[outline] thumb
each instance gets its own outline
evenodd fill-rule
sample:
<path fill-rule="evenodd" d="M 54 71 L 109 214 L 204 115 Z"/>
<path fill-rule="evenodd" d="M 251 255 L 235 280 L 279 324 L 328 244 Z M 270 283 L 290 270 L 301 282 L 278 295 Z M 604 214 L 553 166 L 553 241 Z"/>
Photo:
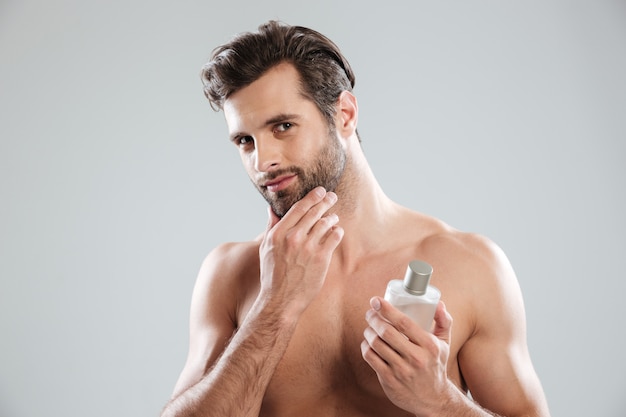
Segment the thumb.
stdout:
<path fill-rule="evenodd" d="M 435 323 L 433 334 L 439 339 L 445 342 L 450 346 L 451 340 L 451 329 L 453 320 L 452 317 L 447 310 L 443 301 L 440 301 L 438 305 L 436 310 L 434 319 Z"/>
<path fill-rule="evenodd" d="M 280 219 L 274 212 L 271 207 L 272 206 L 268 206 L 267 210 L 268 212 L 268 220 L 267 231 L 271 230 L 280 220 Z"/>

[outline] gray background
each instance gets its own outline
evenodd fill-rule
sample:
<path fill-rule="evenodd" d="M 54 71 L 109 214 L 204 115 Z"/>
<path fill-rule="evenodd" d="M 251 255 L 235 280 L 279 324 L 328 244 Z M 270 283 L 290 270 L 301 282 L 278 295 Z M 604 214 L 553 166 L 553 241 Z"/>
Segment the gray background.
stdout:
<path fill-rule="evenodd" d="M 363 146 L 376 175 L 390 197 L 411 208 L 440 217 L 457 228 L 487 235 L 503 247 L 516 269 L 526 301 L 530 348 L 554 416 L 623 416 L 625 412 L 624 314 L 625 198 L 626 80 L 626 4 L 622 1 L 433 2 L 387 1 L 383 5 L 362 2 L 226 1 L 85 1 L 5 0 L 0 2 L 0 410 L 2 417 L 61 416 L 155 416 L 167 400 L 186 356 L 188 307 L 192 288 L 201 259 L 219 242 L 252 238 L 265 227 L 265 206 L 243 172 L 235 149 L 228 143 L 222 114 L 213 113 L 202 95 L 198 72 L 214 46 L 273 17 L 315 28 L 336 40 L 356 70 Z"/>

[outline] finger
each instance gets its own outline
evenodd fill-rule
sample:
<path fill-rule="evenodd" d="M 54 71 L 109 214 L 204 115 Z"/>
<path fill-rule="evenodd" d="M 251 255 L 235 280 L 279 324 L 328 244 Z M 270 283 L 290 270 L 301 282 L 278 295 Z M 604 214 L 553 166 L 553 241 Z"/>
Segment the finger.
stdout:
<path fill-rule="evenodd" d="M 392 323 L 380 314 L 380 305 L 376 304 L 376 300 L 372 298 L 372 309 L 368 310 L 365 317 L 367 322 L 371 328 L 376 333 L 377 337 L 401 355 L 409 349 L 411 343 L 405 335 Z M 392 357 L 388 356 L 385 359 L 389 362 L 391 362 Z"/>
<path fill-rule="evenodd" d="M 397 351 L 393 349 L 393 347 L 380 337 L 377 331 L 373 328 L 368 326 L 363 333 L 364 338 L 370 349 L 382 360 L 387 364 L 392 363 L 400 359 L 400 356 Z"/>
<path fill-rule="evenodd" d="M 334 251 L 343 238 L 344 233 L 344 229 L 337 225 L 339 219 L 337 215 L 333 213 L 322 217 L 315 223 L 308 234 L 308 238 L 313 242 L 316 242 L 319 246 L 320 252 L 327 253 Z"/>
<path fill-rule="evenodd" d="M 337 215 L 333 213 L 323 216 L 314 223 L 311 228 L 308 232 L 309 237 L 313 240 L 323 241 L 325 237 L 333 228 L 338 223 L 339 219 Z"/>
<path fill-rule="evenodd" d="M 271 230 L 280 220 L 280 219 L 274 212 L 270 206 L 269 205 L 267 209 L 268 211 L 268 220 L 267 231 Z"/>
<path fill-rule="evenodd" d="M 370 304 L 375 311 L 385 320 L 413 343 L 422 346 L 424 346 L 432 342 L 431 335 L 417 324 L 408 316 L 397 309 L 387 301 L 380 297 L 374 297 L 370 300 Z"/>
<path fill-rule="evenodd" d="M 288 237 L 290 239 L 297 235 L 299 238 L 303 238 L 308 242 L 307 245 L 314 255 L 316 259 L 320 260 L 324 259 L 329 260 L 343 238 L 344 234 L 344 229 L 337 225 L 338 217 L 336 214 L 330 214 L 319 219 L 308 234 L 302 229 L 294 234 L 290 233 Z M 298 230 L 292 228 L 292 232 Z"/>
<path fill-rule="evenodd" d="M 434 319 L 435 321 L 435 325 L 433 333 L 438 339 L 445 341 L 449 346 L 451 341 L 451 329 L 453 321 L 452 317 L 447 310 L 443 301 L 440 301 L 438 305 L 436 310 Z"/>
<path fill-rule="evenodd" d="M 372 348 L 367 340 L 363 340 L 361 344 L 361 353 L 363 358 L 370 366 L 375 372 L 379 373 L 389 366 Z"/>
<path fill-rule="evenodd" d="M 294 226 L 299 228 L 306 233 L 309 234 L 320 219 L 322 219 L 328 211 L 337 201 L 337 195 L 333 192 L 327 192 L 323 199 L 310 207 L 301 217 Z"/>
<path fill-rule="evenodd" d="M 308 234 L 319 219 L 320 220 L 337 201 L 337 194 L 330 192 L 326 192 L 322 199 L 311 205 L 311 200 L 302 199 L 292 206 L 293 213 L 289 220 L 292 224 L 292 228 L 297 227 L 305 233 Z M 290 214 L 289 211 L 285 217 Z"/>
<path fill-rule="evenodd" d="M 314 206 L 322 201 L 326 197 L 327 191 L 322 187 L 316 187 L 292 206 L 282 218 L 281 223 L 286 229 L 289 229 L 296 225 L 309 211 Z"/>
<path fill-rule="evenodd" d="M 334 250 L 339 244 L 342 240 L 344 235 L 344 229 L 338 225 L 334 225 L 328 232 L 324 237 L 321 243 L 322 247 L 322 250 L 330 250 L 334 251 Z"/>

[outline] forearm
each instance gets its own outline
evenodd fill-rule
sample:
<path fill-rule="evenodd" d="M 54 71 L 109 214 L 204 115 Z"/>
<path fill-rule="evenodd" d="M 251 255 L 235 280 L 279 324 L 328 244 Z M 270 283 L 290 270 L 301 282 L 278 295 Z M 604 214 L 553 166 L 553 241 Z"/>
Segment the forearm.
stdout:
<path fill-rule="evenodd" d="M 250 313 L 247 319 L 236 333 L 220 357 L 202 379 L 169 402 L 162 412 L 162 417 L 253 416 L 258 416 L 264 393 L 277 365 L 283 356 L 295 327 L 295 320 L 284 320 L 281 314 L 257 303 Z"/>
<path fill-rule="evenodd" d="M 445 402 L 445 405 L 442 410 L 436 411 L 430 415 L 434 417 L 503 417 L 482 407 L 475 401 L 456 387 L 450 382 L 451 387 L 449 400 Z"/>
<path fill-rule="evenodd" d="M 506 403 L 507 411 L 500 410 L 500 413 L 488 410 L 482 406 L 469 395 L 462 391 L 453 383 L 449 380 L 449 388 L 446 397 L 438 402 L 439 406 L 431 408 L 431 411 L 424 414 L 416 414 L 417 417 L 551 417 L 546 405 L 545 407 L 538 403 L 533 404 L 529 402 L 517 403 L 513 401 Z"/>

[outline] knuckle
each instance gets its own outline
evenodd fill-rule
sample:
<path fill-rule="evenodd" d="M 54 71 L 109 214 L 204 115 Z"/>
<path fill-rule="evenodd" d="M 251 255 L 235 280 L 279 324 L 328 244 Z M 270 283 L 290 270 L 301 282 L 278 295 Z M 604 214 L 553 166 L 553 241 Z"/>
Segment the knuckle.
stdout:
<path fill-rule="evenodd" d="M 411 379 L 412 373 L 410 368 L 406 365 L 404 363 L 400 363 L 395 369 L 394 373 L 396 377 L 399 381 L 407 381 Z"/>
<path fill-rule="evenodd" d="M 305 206 L 304 202 L 301 200 L 292 206 L 291 211 L 296 215 L 299 217 L 305 216 L 304 215 L 308 212 L 309 208 L 310 207 Z"/>
<path fill-rule="evenodd" d="M 302 234 L 298 229 L 294 229 L 290 231 L 285 235 L 285 241 L 290 245 L 295 246 L 300 244 L 302 240 Z"/>
<path fill-rule="evenodd" d="M 380 337 L 384 340 L 390 340 L 394 331 L 394 329 L 389 325 L 385 323 L 386 324 L 383 324 L 379 332 Z"/>
<path fill-rule="evenodd" d="M 325 213 L 329 210 L 328 209 L 333 205 L 332 201 L 331 203 L 328 198 L 326 198 L 321 201 L 317 203 L 310 208 L 311 211 L 315 216 L 320 217 Z"/>
<path fill-rule="evenodd" d="M 306 198 L 306 197 L 302 199 L 293 204 L 289 211 L 299 217 L 303 216 L 310 210 L 311 206 L 309 202 Z"/>
<path fill-rule="evenodd" d="M 375 333 L 373 333 L 373 334 L 369 336 L 368 341 L 369 344 L 374 351 L 380 351 L 383 346 L 386 343 Z"/>
<path fill-rule="evenodd" d="M 335 223 L 335 219 L 331 216 L 324 216 L 318 221 L 324 228 L 328 228 Z"/>
<path fill-rule="evenodd" d="M 312 258 L 313 262 L 318 263 L 322 262 L 326 260 L 326 256 L 322 251 L 318 251 L 311 248 L 309 251 L 311 254 L 311 260 Z"/>
<path fill-rule="evenodd" d="M 343 238 L 343 229 L 341 228 L 333 228 L 327 238 L 327 241 L 334 246 L 338 245 L 339 243 Z"/>
<path fill-rule="evenodd" d="M 403 333 L 405 333 L 410 327 L 413 323 L 409 317 L 405 315 L 401 315 L 403 316 L 400 316 L 397 322 L 397 328 Z"/>
<path fill-rule="evenodd" d="M 412 350 L 408 355 L 408 359 L 409 363 L 410 363 L 416 367 L 421 368 L 424 366 L 424 361 L 422 356 L 420 356 L 418 352 L 414 350 Z"/>
<path fill-rule="evenodd" d="M 429 338 L 420 342 L 421 345 L 424 350 L 430 354 L 436 356 L 440 355 L 439 354 L 440 349 L 438 343 L 433 338 Z"/>

